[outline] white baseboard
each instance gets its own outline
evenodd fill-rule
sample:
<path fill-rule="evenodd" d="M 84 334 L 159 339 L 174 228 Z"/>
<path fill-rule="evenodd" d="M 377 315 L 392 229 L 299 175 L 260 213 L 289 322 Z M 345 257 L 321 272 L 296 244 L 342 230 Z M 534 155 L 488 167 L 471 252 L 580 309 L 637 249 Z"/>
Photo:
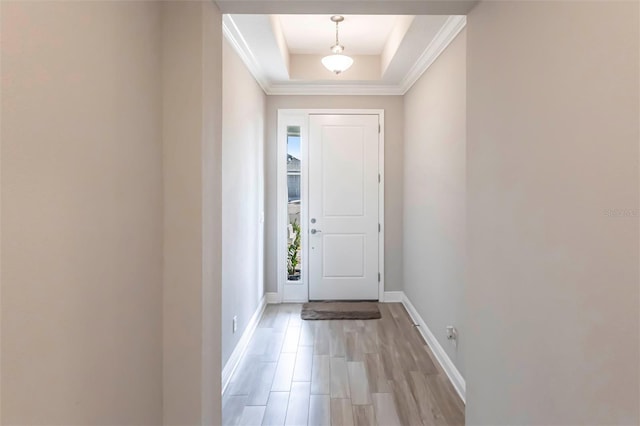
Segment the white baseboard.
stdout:
<path fill-rule="evenodd" d="M 404 297 L 404 293 L 401 291 L 385 291 L 383 296 L 384 298 L 382 302 L 387 303 L 400 303 L 402 302 Z"/>
<path fill-rule="evenodd" d="M 415 324 L 419 325 L 418 329 L 428 345 L 464 403 L 466 403 L 466 384 L 464 379 L 434 335 L 405 294 L 401 292 L 403 296 L 402 302 Z"/>
<path fill-rule="evenodd" d="M 226 363 L 222 371 L 222 393 L 223 395 L 234 372 L 247 349 L 249 343 L 259 322 L 267 302 L 267 292 L 261 299 L 256 310 L 250 319 L 242 335 L 230 357 Z"/>
<path fill-rule="evenodd" d="M 274 304 L 281 303 L 280 295 L 276 292 L 267 292 L 265 295 L 266 303 L 269 304 Z"/>

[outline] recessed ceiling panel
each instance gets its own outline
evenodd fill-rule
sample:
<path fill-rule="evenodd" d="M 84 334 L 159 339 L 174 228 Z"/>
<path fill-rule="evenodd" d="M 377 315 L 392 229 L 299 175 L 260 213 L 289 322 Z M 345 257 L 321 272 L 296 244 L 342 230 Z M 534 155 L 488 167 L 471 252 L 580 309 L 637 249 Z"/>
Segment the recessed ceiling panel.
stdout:
<path fill-rule="evenodd" d="M 291 54 L 330 54 L 330 48 L 335 42 L 335 24 L 329 20 L 332 15 L 278 15 L 283 33 Z M 339 26 L 340 43 L 346 47 L 345 53 L 357 55 L 376 55 L 381 54 L 398 16 L 392 15 L 344 15 L 345 19 Z"/>
<path fill-rule="evenodd" d="M 340 43 L 346 47 L 345 53 L 354 60 L 353 66 L 344 72 L 337 75 L 326 69 L 321 62 L 323 56 L 330 54 L 330 47 L 335 41 L 335 24 L 330 21 L 330 15 L 223 15 L 223 27 L 225 36 L 240 56 L 267 94 L 367 94 L 390 95 L 404 94 L 464 27 L 466 20 L 464 16 L 378 15 L 344 15 L 345 19 L 340 25 Z"/>

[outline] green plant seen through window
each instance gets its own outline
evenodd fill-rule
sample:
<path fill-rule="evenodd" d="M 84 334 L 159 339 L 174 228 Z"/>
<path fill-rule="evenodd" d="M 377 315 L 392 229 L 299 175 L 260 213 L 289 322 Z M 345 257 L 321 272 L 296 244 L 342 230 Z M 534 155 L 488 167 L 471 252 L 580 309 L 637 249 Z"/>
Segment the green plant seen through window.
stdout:
<path fill-rule="evenodd" d="M 293 221 L 291 224 L 293 231 L 293 238 L 290 242 L 288 246 L 288 259 L 287 264 L 289 278 L 295 277 L 300 260 L 299 255 L 301 240 L 301 230 L 300 226 L 297 221 Z"/>

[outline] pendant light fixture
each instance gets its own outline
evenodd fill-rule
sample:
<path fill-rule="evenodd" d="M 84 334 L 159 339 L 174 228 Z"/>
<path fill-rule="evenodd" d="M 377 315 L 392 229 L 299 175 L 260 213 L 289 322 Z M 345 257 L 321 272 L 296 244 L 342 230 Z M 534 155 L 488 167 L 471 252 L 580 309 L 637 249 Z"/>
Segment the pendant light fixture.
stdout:
<path fill-rule="evenodd" d="M 336 36 L 335 45 L 330 48 L 333 54 L 326 56 L 322 59 L 322 63 L 328 70 L 333 72 L 337 75 L 345 71 L 351 67 L 353 63 L 353 59 L 350 57 L 343 54 L 344 46 L 340 45 L 339 40 L 338 24 L 344 20 L 344 16 L 335 15 L 330 18 L 336 25 Z"/>

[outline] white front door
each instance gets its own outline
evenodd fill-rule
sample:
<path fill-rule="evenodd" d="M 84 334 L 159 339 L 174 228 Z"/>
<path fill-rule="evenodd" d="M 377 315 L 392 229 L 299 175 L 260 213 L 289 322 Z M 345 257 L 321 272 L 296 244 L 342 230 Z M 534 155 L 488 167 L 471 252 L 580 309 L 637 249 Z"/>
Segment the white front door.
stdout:
<path fill-rule="evenodd" d="M 378 300 L 378 241 L 379 237 L 378 198 L 379 115 L 311 115 L 309 122 L 309 220 L 307 228 L 309 232 L 309 300 Z"/>

